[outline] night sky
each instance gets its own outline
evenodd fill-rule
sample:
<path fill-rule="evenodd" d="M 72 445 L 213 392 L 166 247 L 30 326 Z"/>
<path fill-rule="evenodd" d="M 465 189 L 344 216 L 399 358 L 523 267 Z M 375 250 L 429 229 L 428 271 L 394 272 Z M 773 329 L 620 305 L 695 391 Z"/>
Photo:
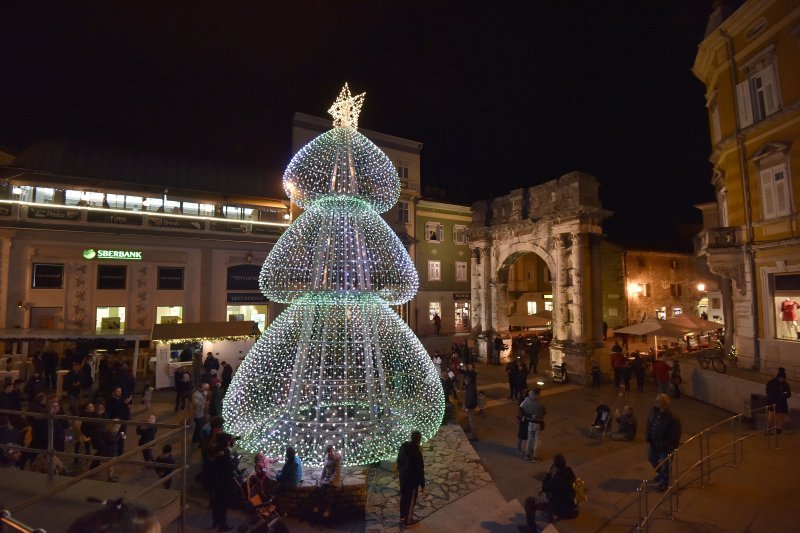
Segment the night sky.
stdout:
<path fill-rule="evenodd" d="M 678 235 L 682 223 L 700 223 L 693 204 L 711 200 L 708 127 L 703 86 L 690 71 L 711 10 L 711 0 L 467 2 L 404 1 L 236 2 L 156 2 L 31 2 L 19 0 L 0 6 L 0 78 L 0 145 L 18 149 L 48 138 L 95 140 L 113 145 L 261 167 L 267 179 L 278 180 L 290 158 L 291 118 L 295 110 L 323 117 L 346 80 L 354 93 L 368 92 L 359 126 L 422 142 L 422 181 L 446 190 L 448 201 L 467 203 L 547 181 L 573 170 L 583 170 L 599 178 L 603 206 L 617 214 L 604 224 L 611 239 L 639 247 L 691 246 L 685 235 Z"/>

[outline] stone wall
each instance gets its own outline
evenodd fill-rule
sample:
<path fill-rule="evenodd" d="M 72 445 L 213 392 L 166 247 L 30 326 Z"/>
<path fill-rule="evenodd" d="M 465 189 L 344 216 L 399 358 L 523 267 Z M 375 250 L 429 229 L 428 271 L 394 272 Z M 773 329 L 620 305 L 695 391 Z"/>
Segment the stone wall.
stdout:
<path fill-rule="evenodd" d="M 342 485 L 333 489 L 331 493 L 331 506 L 332 518 L 346 518 L 363 517 L 367 498 L 367 469 L 360 467 L 342 468 Z M 300 517 L 308 517 L 312 515 L 315 507 L 321 507 L 318 493 L 317 482 L 320 476 L 321 468 L 304 468 L 302 485 L 294 490 L 281 494 L 276 497 L 279 508 L 283 513 Z"/>

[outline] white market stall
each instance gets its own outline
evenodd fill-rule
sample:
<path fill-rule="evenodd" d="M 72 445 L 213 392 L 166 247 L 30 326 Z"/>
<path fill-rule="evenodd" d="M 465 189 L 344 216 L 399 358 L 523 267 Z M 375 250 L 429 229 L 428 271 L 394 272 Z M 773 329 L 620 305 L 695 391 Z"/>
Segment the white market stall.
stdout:
<path fill-rule="evenodd" d="M 155 346 L 155 389 L 174 387 L 174 373 L 180 365 L 191 369 L 192 361 L 181 362 L 179 358 L 181 350 L 189 344 L 202 345 L 202 352 L 204 361 L 207 352 L 211 352 L 220 360 L 230 364 L 235 372 L 241 362 L 261 334 L 255 321 L 233 321 L 229 322 L 214 322 L 183 324 L 154 324 L 151 339 Z"/>

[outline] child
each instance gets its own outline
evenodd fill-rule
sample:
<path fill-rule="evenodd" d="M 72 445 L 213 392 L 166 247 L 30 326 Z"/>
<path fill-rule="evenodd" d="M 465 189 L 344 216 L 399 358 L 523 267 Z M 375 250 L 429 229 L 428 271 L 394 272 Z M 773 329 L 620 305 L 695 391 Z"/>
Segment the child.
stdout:
<path fill-rule="evenodd" d="M 483 412 L 486 405 L 486 400 L 484 391 L 479 391 L 478 396 L 478 412 L 479 416 L 484 414 Z"/>
<path fill-rule="evenodd" d="M 596 360 L 592 360 L 591 366 L 592 386 L 594 388 L 599 388 L 601 380 L 601 370 L 599 365 Z"/>
<path fill-rule="evenodd" d="M 145 406 L 146 410 L 150 410 L 151 406 L 152 398 L 154 389 L 152 385 L 147 384 L 144 389 L 142 398 L 142 402 Z"/>

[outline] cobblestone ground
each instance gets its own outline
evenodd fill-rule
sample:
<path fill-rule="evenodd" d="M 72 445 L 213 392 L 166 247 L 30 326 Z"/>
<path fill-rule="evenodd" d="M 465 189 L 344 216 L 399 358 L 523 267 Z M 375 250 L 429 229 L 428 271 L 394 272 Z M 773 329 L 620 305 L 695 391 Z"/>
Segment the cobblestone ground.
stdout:
<path fill-rule="evenodd" d="M 432 440 L 422 445 L 425 464 L 425 473 L 428 480 L 424 496 L 418 500 L 414 513 L 415 519 L 422 519 L 451 503 L 492 482 L 491 478 L 459 425 L 444 425 Z M 368 472 L 369 484 L 365 528 L 367 532 L 388 532 L 399 531 L 399 483 L 397 473 L 374 465 Z"/>

